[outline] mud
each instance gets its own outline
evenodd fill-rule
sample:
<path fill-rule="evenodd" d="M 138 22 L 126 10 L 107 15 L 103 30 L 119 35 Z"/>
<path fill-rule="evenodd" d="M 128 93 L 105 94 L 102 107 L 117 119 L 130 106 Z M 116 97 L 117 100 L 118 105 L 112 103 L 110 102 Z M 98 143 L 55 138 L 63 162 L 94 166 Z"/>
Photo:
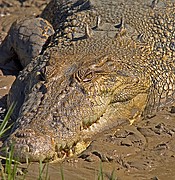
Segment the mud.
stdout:
<path fill-rule="evenodd" d="M 109 129 L 95 137 L 88 149 L 78 156 L 68 159 L 63 162 L 56 162 L 48 164 L 48 175 L 51 180 L 60 179 L 62 172 L 66 180 L 97 179 L 101 168 L 103 172 L 104 179 L 110 179 L 113 173 L 114 179 L 121 180 L 162 180 L 166 179 L 173 180 L 175 179 L 175 110 L 173 106 L 169 111 L 167 110 L 160 112 L 154 117 L 146 120 L 140 120 L 131 125 L 126 120 L 121 120 L 120 126 Z M 23 1 L 23 4 L 16 0 L 0 0 L 0 40 L 3 40 L 12 22 L 19 18 L 26 16 L 38 16 L 48 1 L 40 0 L 29 0 Z M 2 98 L 0 102 L 0 109 L 5 107 L 5 96 L 8 92 L 10 87 L 14 80 L 15 76 L 4 75 L 2 71 L 0 73 L 0 97 Z M 22 170 L 27 172 L 25 179 L 37 179 L 39 176 L 39 163 L 31 163 L 28 168 L 26 164 L 20 165 Z M 8 68 L 6 72 L 12 72 L 14 67 L 12 63 Z M 46 163 L 43 177 L 46 176 L 47 169 L 47 165 Z M 4 73 L 7 74 L 14 74 L 12 73 Z"/>

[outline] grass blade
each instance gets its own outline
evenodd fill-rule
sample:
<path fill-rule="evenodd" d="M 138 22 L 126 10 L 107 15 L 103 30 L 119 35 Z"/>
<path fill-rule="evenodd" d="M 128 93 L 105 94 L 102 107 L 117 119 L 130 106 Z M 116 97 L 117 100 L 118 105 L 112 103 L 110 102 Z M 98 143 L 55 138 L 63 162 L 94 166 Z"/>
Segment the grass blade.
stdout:
<path fill-rule="evenodd" d="M 10 117 L 12 113 L 13 112 L 16 105 L 16 103 L 14 104 L 13 102 L 9 109 L 6 115 L 5 116 L 5 117 L 0 126 L 0 137 L 2 137 L 2 136 L 7 130 L 11 128 L 12 124 L 10 126 L 6 127 L 8 123 Z"/>
<path fill-rule="evenodd" d="M 100 163 L 100 167 L 98 176 L 98 180 L 104 180 L 103 174 L 102 163 L 101 161 Z"/>
<path fill-rule="evenodd" d="M 64 177 L 63 168 L 61 164 L 60 168 L 61 176 L 61 180 L 64 180 Z"/>

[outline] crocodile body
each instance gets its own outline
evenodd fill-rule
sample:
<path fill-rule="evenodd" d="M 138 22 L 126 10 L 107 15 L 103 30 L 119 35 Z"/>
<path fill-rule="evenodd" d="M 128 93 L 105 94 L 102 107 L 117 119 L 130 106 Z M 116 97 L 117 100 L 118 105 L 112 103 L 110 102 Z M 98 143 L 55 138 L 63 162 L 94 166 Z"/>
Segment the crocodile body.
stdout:
<path fill-rule="evenodd" d="M 17 54 L 24 68 L 19 74 L 15 82 L 12 87 L 8 97 L 8 103 L 17 102 L 17 105 L 13 115 L 16 120 L 11 134 L 3 144 L 8 147 L 14 142 L 14 154 L 20 161 L 25 162 L 27 157 L 30 161 L 62 159 L 65 157 L 82 152 L 89 144 L 93 136 L 97 133 L 111 127 L 117 126 L 118 120 L 123 119 L 128 119 L 131 123 L 141 115 L 146 118 L 155 115 L 156 111 L 173 106 L 175 97 L 175 62 L 174 64 L 175 56 L 175 4 L 171 1 L 147 1 L 137 0 L 133 1 L 127 0 L 110 1 L 98 0 L 74 0 L 70 1 L 58 0 L 52 0 L 45 9 L 41 15 L 45 20 L 44 30 L 47 26 L 47 23 L 52 25 L 53 29 L 49 28 L 48 34 L 53 34 L 41 48 L 36 58 L 30 56 L 32 51 L 28 51 L 29 55 L 29 60 L 25 61 L 20 56 L 23 50 L 17 52 L 16 48 L 12 44 L 11 37 L 14 31 L 11 31 L 3 44 L 1 48 L 0 53 L 5 51 L 6 56 L 1 63 L 4 63 L 13 56 L 8 57 L 8 53 L 3 49 L 13 49 L 13 53 Z M 22 20 L 20 26 L 16 25 L 18 30 L 26 20 Z M 40 32 L 36 32 L 41 36 Z M 37 19 L 36 22 L 41 21 Z"/>

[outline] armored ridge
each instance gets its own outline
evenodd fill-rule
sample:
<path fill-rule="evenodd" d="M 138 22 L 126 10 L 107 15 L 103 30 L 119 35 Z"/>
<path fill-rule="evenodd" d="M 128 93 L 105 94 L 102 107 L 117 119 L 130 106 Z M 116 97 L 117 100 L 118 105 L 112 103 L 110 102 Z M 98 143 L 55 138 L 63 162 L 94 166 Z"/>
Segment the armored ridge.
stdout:
<path fill-rule="evenodd" d="M 163 1 L 158 2 L 154 0 L 150 5 L 150 1 L 91 1 L 64 1 L 52 0 L 40 16 L 47 20 L 37 19 L 33 19 L 33 23 L 44 21 L 43 25 L 45 30 L 50 21 L 55 31 L 55 32 L 49 39 L 42 48 L 37 57 L 26 63 L 20 58 L 21 64 L 27 65 L 20 73 L 17 79 L 13 85 L 9 94 L 8 103 L 10 104 L 14 101 L 18 103 L 13 115 L 16 121 L 13 127 L 12 133 L 3 145 L 8 146 L 14 142 L 14 151 L 15 155 L 19 160 L 25 162 L 27 157 L 30 161 L 62 159 L 68 156 L 82 152 L 90 143 L 92 136 L 97 133 L 113 126 L 117 126 L 118 119 L 127 119 L 132 123 L 143 114 L 146 117 L 154 114 L 162 108 L 166 108 L 170 106 L 174 103 L 174 20 L 175 5 L 171 2 Z M 10 31 L 9 36 L 2 45 L 0 52 L 4 52 L 5 46 L 7 49 L 12 47 L 19 57 L 23 50 L 17 52 L 10 39 L 14 31 Z M 19 25 L 13 25 L 18 28 L 25 26 L 26 20 L 21 20 Z M 41 36 L 43 32 L 37 31 L 37 35 Z M 29 50 L 29 57 L 32 52 Z M 33 48 L 36 46 L 31 43 Z M 19 92 L 21 96 L 19 100 Z"/>

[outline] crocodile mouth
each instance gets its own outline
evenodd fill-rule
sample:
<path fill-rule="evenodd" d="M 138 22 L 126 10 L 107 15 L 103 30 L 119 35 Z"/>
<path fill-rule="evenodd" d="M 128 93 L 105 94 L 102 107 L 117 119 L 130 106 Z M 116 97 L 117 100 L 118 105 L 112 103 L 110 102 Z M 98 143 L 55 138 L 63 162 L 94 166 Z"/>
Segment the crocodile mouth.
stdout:
<path fill-rule="evenodd" d="M 53 138 L 49 136 L 36 135 L 34 136 L 28 133 L 27 131 L 31 131 L 29 129 L 25 129 L 25 133 L 23 129 L 23 131 L 18 131 L 11 135 L 4 143 L 1 149 L 0 155 L 7 157 L 10 152 L 13 152 L 13 158 L 18 161 L 23 163 L 30 162 L 36 162 L 43 161 L 41 162 L 59 161 L 65 159 L 66 157 L 70 157 L 76 154 L 80 154 L 83 151 L 89 146 L 90 142 L 91 141 L 85 142 L 80 140 L 78 137 L 74 139 L 70 142 L 71 141 L 62 141 L 62 143 L 59 139 L 59 143 Z"/>
<path fill-rule="evenodd" d="M 102 128 L 107 122 L 103 117 L 106 113 L 106 109 L 100 117 L 96 117 L 93 123 L 87 124 L 72 138 L 69 139 L 65 141 L 58 138 L 53 138 L 53 136 L 47 133 L 43 134 L 39 133 L 32 129 L 27 127 L 22 129 L 22 128 L 17 129 L 17 130 L 10 135 L 5 141 L 2 148 L 1 149 L 1 155 L 8 157 L 8 153 L 13 152 L 13 156 L 15 160 L 25 163 L 26 162 L 37 162 L 39 161 L 46 162 L 62 160 L 67 157 L 70 157 L 76 154 L 79 154 L 85 150 L 90 144 L 90 137 L 96 132 Z"/>

